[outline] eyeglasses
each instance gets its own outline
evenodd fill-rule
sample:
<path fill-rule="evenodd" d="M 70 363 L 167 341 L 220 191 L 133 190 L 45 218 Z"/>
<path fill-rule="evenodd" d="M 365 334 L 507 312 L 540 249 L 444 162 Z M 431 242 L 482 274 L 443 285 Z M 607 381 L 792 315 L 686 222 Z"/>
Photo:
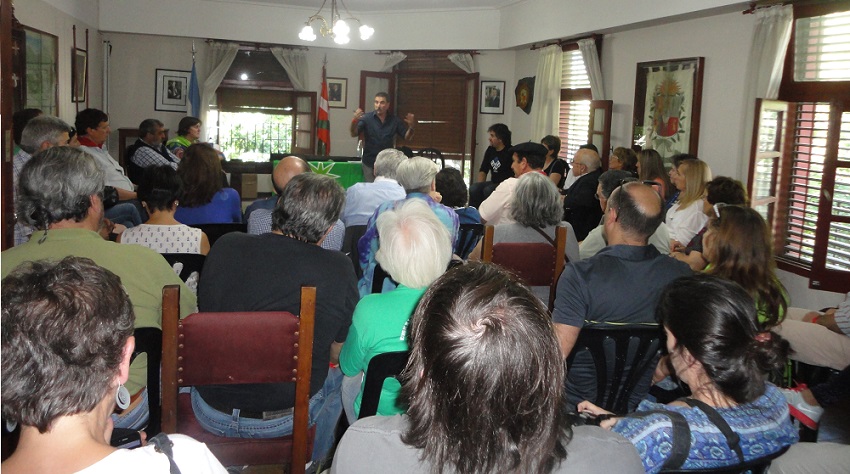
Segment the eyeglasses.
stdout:
<path fill-rule="evenodd" d="M 720 210 L 728 206 L 728 204 L 722 202 L 718 202 L 713 205 L 713 209 L 717 219 L 720 219 Z"/>

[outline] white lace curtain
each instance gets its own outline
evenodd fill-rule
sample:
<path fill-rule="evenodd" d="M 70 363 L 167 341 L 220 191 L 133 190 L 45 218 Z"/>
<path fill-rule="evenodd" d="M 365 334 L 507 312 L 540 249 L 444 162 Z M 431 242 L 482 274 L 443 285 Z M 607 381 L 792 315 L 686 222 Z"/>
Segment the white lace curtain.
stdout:
<path fill-rule="evenodd" d="M 741 156 L 749 158 L 752 135 L 750 124 L 755 121 L 754 103 L 757 98 L 773 99 L 777 98 L 783 72 L 785 50 L 790 40 L 793 20 L 793 7 L 789 5 L 778 5 L 767 8 L 758 9 L 755 14 L 756 18 L 747 73 L 744 106 L 745 125 L 742 129 L 742 145 Z M 740 176 L 747 176 L 749 171 L 749 159 L 741 160 Z"/>
<path fill-rule="evenodd" d="M 205 78 L 202 82 L 201 91 L 201 99 L 200 118 L 203 123 L 204 131 L 201 136 L 203 141 L 208 136 L 207 129 L 210 125 L 208 118 L 210 103 L 214 102 L 216 91 L 225 76 L 237 54 L 239 48 L 238 44 L 232 43 L 211 43 L 208 48 L 207 55 L 207 74 Z"/>
<path fill-rule="evenodd" d="M 407 58 L 405 54 L 401 52 L 393 52 L 386 56 L 384 65 L 381 70 L 381 72 L 388 72 L 392 71 L 393 67 L 401 62 Z"/>
<path fill-rule="evenodd" d="M 602 74 L 595 40 L 591 38 L 585 38 L 577 42 L 582 56 L 591 86 L 591 94 L 593 100 L 604 100 L 605 98 Z"/>
<path fill-rule="evenodd" d="M 308 65 L 305 51 L 278 47 L 273 47 L 269 49 L 273 55 L 285 70 L 295 91 L 307 91 Z"/>
<path fill-rule="evenodd" d="M 540 49 L 536 73 L 533 112 L 532 140 L 536 141 L 547 135 L 557 135 L 559 111 L 563 53 L 560 45 L 551 45 Z"/>
<path fill-rule="evenodd" d="M 448 59 L 462 70 L 469 74 L 474 73 L 474 63 L 473 56 L 468 53 L 452 53 L 448 55 Z"/>

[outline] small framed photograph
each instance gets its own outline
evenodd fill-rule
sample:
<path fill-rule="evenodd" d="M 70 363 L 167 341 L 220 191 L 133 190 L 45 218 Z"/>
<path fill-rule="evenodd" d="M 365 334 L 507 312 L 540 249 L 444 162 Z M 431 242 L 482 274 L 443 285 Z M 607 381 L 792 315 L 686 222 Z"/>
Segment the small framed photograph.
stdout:
<path fill-rule="evenodd" d="M 75 47 L 72 52 L 72 102 L 76 103 L 85 102 L 87 93 L 87 51 Z"/>
<path fill-rule="evenodd" d="M 191 73 L 190 71 L 156 69 L 156 77 L 155 110 L 160 111 L 167 111 L 188 113 L 189 104 L 188 95 L 188 89 Z"/>
<path fill-rule="evenodd" d="M 480 114 L 504 114 L 505 90 L 505 81 L 481 81 L 480 86 Z"/>
<path fill-rule="evenodd" d="M 328 103 L 330 108 L 347 108 L 347 79 L 343 78 L 335 78 L 327 77 L 328 91 Z"/>

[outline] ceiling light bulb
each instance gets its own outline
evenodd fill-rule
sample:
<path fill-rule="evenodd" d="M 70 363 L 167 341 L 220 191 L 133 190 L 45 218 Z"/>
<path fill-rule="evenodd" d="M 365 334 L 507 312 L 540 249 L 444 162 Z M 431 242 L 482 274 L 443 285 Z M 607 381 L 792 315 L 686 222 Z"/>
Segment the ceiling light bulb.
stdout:
<path fill-rule="evenodd" d="M 335 36 L 347 36 L 350 31 L 350 28 L 345 21 L 340 19 L 335 22 L 332 30 Z M 339 43 L 344 44 L 348 42 L 346 39 L 345 43 Z"/>
<path fill-rule="evenodd" d="M 318 38 L 312 28 L 309 24 L 304 26 L 304 27 L 299 34 L 299 39 L 306 41 L 314 41 Z"/>
<path fill-rule="evenodd" d="M 248 75 L 245 73 L 243 73 L 240 75 L 240 79 L 244 81 L 248 79 Z"/>
<path fill-rule="evenodd" d="M 350 39 L 347 34 L 343 35 L 335 34 L 334 37 L 334 42 L 338 44 L 342 45 L 346 44 L 350 42 Z"/>
<path fill-rule="evenodd" d="M 374 29 L 370 27 L 367 25 L 362 25 L 359 29 L 361 40 L 366 40 L 370 38 L 374 33 Z"/>

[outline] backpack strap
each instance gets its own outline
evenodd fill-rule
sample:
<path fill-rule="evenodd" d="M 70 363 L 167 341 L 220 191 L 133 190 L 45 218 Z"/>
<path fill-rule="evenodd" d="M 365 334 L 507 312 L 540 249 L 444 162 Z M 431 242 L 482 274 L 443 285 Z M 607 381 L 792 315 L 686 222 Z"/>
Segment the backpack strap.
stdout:
<path fill-rule="evenodd" d="M 629 414 L 628 417 L 633 418 L 643 418 L 650 415 L 659 414 L 666 416 L 671 419 L 672 427 L 672 431 L 670 439 L 672 444 L 669 455 L 662 466 L 662 470 L 679 470 L 689 456 L 691 445 L 691 434 L 689 426 L 683 415 L 677 412 L 665 410 L 651 410 L 644 412 L 637 412 Z"/>
<path fill-rule="evenodd" d="M 168 458 L 170 466 L 170 474 L 182 474 L 179 468 L 176 464 L 173 458 L 173 443 L 165 433 L 159 433 L 150 439 L 148 443 L 153 445 L 156 451 L 163 454 Z"/>
<path fill-rule="evenodd" d="M 708 418 L 721 432 L 724 436 L 730 449 L 735 452 L 741 464 L 745 462 L 744 457 L 740 443 L 740 436 L 734 432 L 727 422 L 714 408 L 703 402 L 692 398 L 685 398 L 684 400 L 689 406 L 698 408 L 705 413 Z"/>

